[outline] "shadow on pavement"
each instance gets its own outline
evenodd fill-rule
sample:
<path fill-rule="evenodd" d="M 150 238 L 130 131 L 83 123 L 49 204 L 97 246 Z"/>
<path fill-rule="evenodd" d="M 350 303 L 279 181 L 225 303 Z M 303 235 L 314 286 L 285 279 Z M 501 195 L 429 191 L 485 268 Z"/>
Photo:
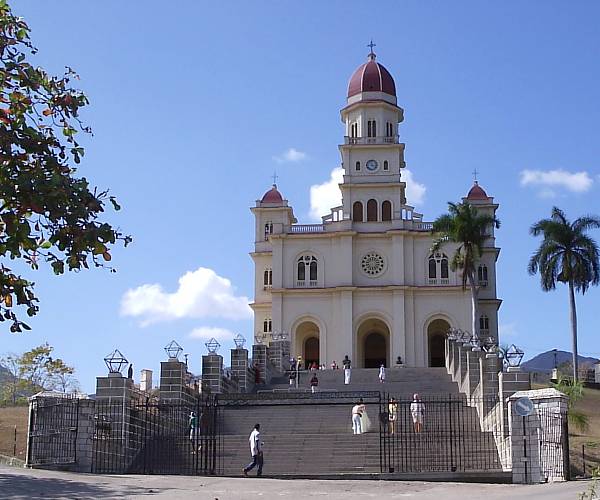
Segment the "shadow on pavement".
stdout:
<path fill-rule="evenodd" d="M 3 470 L 0 474 L 0 499 L 46 499 L 50 498 L 57 499 L 64 498 L 75 499 L 128 498 L 135 495 L 145 495 L 159 492 L 151 488 L 126 485 L 113 485 L 79 481 L 70 479 L 29 477 L 21 474 L 12 474 Z"/>

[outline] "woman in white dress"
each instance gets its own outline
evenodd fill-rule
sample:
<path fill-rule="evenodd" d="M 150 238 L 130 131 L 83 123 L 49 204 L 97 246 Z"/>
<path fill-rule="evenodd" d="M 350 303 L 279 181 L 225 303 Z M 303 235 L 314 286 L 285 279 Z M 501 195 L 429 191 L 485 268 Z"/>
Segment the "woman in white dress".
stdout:
<path fill-rule="evenodd" d="M 383 363 L 382 363 L 379 370 L 379 379 L 380 383 L 384 383 L 385 381 L 386 374 L 385 371 L 385 367 Z"/>
<path fill-rule="evenodd" d="M 353 408 L 353 417 L 352 426 L 354 434 L 362 434 L 368 432 L 374 432 L 375 430 L 369 417 L 367 411 L 366 406 L 361 398 L 357 404 Z M 355 417 L 354 414 L 360 414 L 360 417 Z M 359 421 L 357 422 L 357 418 Z"/>

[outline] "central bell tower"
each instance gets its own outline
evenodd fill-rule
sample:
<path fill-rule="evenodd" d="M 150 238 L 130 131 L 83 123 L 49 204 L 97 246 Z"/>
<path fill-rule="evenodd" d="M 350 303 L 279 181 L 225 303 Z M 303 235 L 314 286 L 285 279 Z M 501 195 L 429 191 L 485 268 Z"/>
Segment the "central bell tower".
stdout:
<path fill-rule="evenodd" d="M 405 168 L 404 155 L 404 144 L 399 142 L 399 125 L 403 120 L 403 109 L 397 105 L 395 82 L 387 69 L 376 61 L 376 56 L 371 47 L 367 62 L 361 65 L 353 74 L 348 85 L 347 104 L 341 111 L 341 119 L 345 126 L 344 143 L 339 146 L 344 170 L 344 180 L 340 186 L 342 193 L 344 218 L 349 218 L 356 222 L 385 222 L 402 218 L 402 209 L 406 205 L 405 190 L 405 183 L 401 182 L 401 169 Z"/>

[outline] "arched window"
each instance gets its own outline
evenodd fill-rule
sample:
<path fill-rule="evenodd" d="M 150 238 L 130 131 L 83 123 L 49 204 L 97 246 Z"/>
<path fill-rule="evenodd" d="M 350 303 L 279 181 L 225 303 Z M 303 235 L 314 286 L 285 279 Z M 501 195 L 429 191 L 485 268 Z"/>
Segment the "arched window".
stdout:
<path fill-rule="evenodd" d="M 272 331 L 272 322 L 271 318 L 265 318 L 263 324 L 263 332 L 266 333 L 271 333 Z"/>
<path fill-rule="evenodd" d="M 392 209 L 391 202 L 387 200 L 382 203 L 382 221 L 391 221 L 392 219 Z"/>
<path fill-rule="evenodd" d="M 428 284 L 433 285 L 449 285 L 449 264 L 447 255 L 437 252 L 429 256 L 428 261 Z"/>
<path fill-rule="evenodd" d="M 268 267 L 264 270 L 263 283 L 265 288 L 270 288 L 272 285 L 272 269 Z"/>
<path fill-rule="evenodd" d="M 363 206 L 362 202 L 358 201 L 355 201 L 353 205 L 353 220 L 356 222 L 362 222 L 363 220 Z"/>
<path fill-rule="evenodd" d="M 386 137 L 392 137 L 393 135 L 393 124 L 389 122 L 387 122 L 386 125 Z"/>
<path fill-rule="evenodd" d="M 306 267 L 304 263 L 303 258 L 298 259 L 297 274 L 297 280 L 300 281 L 305 281 L 306 277 L 306 271 L 305 267 Z"/>
<path fill-rule="evenodd" d="M 314 257 L 310 263 L 310 275 L 309 277 L 310 281 L 317 281 L 317 263 L 316 258 L 315 260 Z"/>
<path fill-rule="evenodd" d="M 377 221 L 378 219 L 378 214 L 377 201 L 373 199 L 370 199 L 367 203 L 367 221 Z"/>
<path fill-rule="evenodd" d="M 351 124 L 351 137 L 356 138 L 358 135 L 358 125 L 356 122 Z"/>
<path fill-rule="evenodd" d="M 318 262 L 315 256 L 305 255 L 299 258 L 297 262 L 297 278 L 296 283 L 298 287 L 314 287 L 318 286 Z"/>
<path fill-rule="evenodd" d="M 384 171 L 388 171 L 389 169 L 389 164 L 387 160 L 386 159 L 383 163 L 383 169 Z"/>
<path fill-rule="evenodd" d="M 489 319 L 487 315 L 481 315 L 480 318 L 479 323 L 480 331 L 483 333 L 489 333 Z"/>
<path fill-rule="evenodd" d="M 265 225 L 265 240 L 267 240 L 269 235 L 273 233 L 273 223 L 271 222 L 267 222 Z"/>
<path fill-rule="evenodd" d="M 357 161 L 355 167 L 356 171 L 360 171 L 361 170 L 361 166 L 360 161 Z"/>
<path fill-rule="evenodd" d="M 444 256 L 441 261 L 440 264 L 440 275 L 442 279 L 448 279 L 449 277 L 448 259 Z"/>
<path fill-rule="evenodd" d="M 437 276 L 436 272 L 437 268 L 436 262 L 435 259 L 433 255 L 429 257 L 428 266 L 429 271 L 428 274 L 429 279 L 435 279 Z"/>
<path fill-rule="evenodd" d="M 375 137 L 377 136 L 376 129 L 376 121 L 374 120 L 369 120 L 367 123 L 367 136 L 370 137 Z"/>
<path fill-rule="evenodd" d="M 486 265 L 483 264 L 478 266 L 478 281 L 480 286 L 487 286 L 488 282 L 488 270 Z"/>

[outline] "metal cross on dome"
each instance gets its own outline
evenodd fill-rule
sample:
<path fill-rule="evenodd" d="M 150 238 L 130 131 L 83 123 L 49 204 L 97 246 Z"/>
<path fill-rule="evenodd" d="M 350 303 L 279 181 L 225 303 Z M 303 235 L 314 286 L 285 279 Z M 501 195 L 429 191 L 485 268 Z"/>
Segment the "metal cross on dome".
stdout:
<path fill-rule="evenodd" d="M 105 363 L 110 373 L 122 373 L 122 372 L 129 362 L 119 350 L 115 348 L 115 350 L 104 358 Z"/>
<path fill-rule="evenodd" d="M 366 46 L 370 48 L 371 53 L 375 53 L 373 51 L 373 47 L 377 46 L 376 45 L 373 41 L 372 39 L 371 39 L 369 44 Z"/>
<path fill-rule="evenodd" d="M 209 341 L 205 343 L 205 345 L 207 349 L 210 354 L 213 354 L 217 353 L 217 352 L 220 347 L 220 344 L 213 336 Z"/>
<path fill-rule="evenodd" d="M 472 173 L 474 177 L 474 181 L 477 182 L 477 176 L 480 172 L 475 168 L 473 172 Z"/>
<path fill-rule="evenodd" d="M 279 176 L 277 174 L 275 170 L 272 176 L 271 176 L 273 179 L 273 185 L 276 185 L 277 184 L 277 180 Z"/>
<path fill-rule="evenodd" d="M 178 359 L 179 356 L 183 349 L 176 341 L 172 340 L 171 342 L 164 347 L 164 349 L 170 359 Z"/>

